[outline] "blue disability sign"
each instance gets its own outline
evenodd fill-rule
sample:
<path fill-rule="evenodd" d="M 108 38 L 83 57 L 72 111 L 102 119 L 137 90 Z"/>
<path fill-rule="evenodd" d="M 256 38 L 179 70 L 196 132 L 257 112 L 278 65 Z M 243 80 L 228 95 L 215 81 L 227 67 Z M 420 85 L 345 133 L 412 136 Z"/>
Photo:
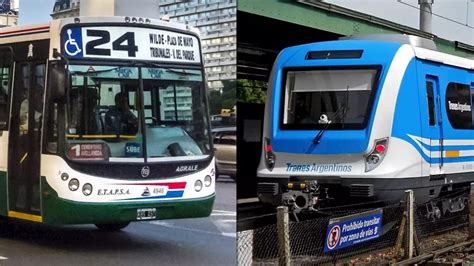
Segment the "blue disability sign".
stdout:
<path fill-rule="evenodd" d="M 376 210 L 338 218 L 330 219 L 326 235 L 324 248 L 324 252 L 329 252 L 344 248 L 363 242 L 377 238 L 381 235 L 382 219 L 382 209 L 376 209 Z"/>
<path fill-rule="evenodd" d="M 70 28 L 63 32 L 63 50 L 65 53 L 67 57 L 76 58 L 82 58 L 84 53 L 83 51 L 82 44 L 82 29 L 80 28 Z"/>

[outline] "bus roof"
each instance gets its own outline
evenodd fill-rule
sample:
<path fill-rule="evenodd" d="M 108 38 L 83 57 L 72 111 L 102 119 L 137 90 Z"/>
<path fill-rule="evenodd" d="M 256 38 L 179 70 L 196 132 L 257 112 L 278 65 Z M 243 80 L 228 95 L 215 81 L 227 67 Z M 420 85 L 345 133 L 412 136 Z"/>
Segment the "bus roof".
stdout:
<path fill-rule="evenodd" d="M 25 40 L 44 39 L 50 38 L 49 36 L 44 34 L 49 32 L 51 28 L 55 28 L 52 25 L 59 22 L 60 27 L 67 24 L 82 23 L 121 23 L 135 25 L 150 25 L 159 26 L 193 32 L 199 36 L 199 30 L 194 27 L 179 23 L 155 19 L 128 17 L 76 17 L 74 18 L 66 18 L 57 20 L 53 20 L 45 23 L 10 27 L 0 28 L 0 43 L 3 43 L 2 39 L 9 37 L 17 37 L 25 35 L 29 35 L 43 33 L 41 36 L 36 37 L 30 36 Z M 7 42 L 17 42 L 24 41 L 23 38 L 13 41 L 11 39 Z"/>
<path fill-rule="evenodd" d="M 107 17 L 76 17 L 66 18 L 60 19 L 61 26 L 65 24 L 84 23 L 121 23 L 133 25 L 151 25 L 177 29 L 185 31 L 189 31 L 199 35 L 199 30 L 196 28 L 185 24 L 162 20 L 158 19 L 146 18 L 133 17 L 113 16 Z"/>

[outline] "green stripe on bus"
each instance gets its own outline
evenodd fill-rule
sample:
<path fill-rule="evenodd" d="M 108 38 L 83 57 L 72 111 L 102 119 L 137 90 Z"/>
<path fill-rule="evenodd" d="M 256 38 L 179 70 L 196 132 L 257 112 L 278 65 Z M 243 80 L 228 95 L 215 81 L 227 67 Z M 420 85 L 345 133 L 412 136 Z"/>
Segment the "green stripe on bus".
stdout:
<path fill-rule="evenodd" d="M 7 207 L 8 202 L 7 195 L 8 197 L 7 188 L 8 187 L 7 180 L 7 173 L 8 172 L 0 171 L 0 215 L 3 216 L 7 216 L 8 214 L 8 205 Z"/>
<path fill-rule="evenodd" d="M 137 209 L 146 208 L 156 208 L 156 219 L 170 219 L 206 217 L 210 215 L 216 194 L 208 197 L 190 200 L 183 200 L 170 202 L 148 203 L 139 202 L 129 203 L 97 203 L 77 202 L 60 199 L 57 194 L 49 185 L 44 177 L 41 178 L 42 186 L 42 204 L 43 210 L 42 214 L 44 223 L 57 225 L 66 224 L 84 224 L 91 223 L 95 224 L 114 223 L 137 221 Z"/>

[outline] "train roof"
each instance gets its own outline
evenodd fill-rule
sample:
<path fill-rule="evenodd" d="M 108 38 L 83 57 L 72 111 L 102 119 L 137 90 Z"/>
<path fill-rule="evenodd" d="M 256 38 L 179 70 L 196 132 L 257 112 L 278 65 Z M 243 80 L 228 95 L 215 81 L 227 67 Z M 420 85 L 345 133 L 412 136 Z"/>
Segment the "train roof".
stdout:
<path fill-rule="evenodd" d="M 358 49 L 367 49 L 366 51 L 370 53 L 370 58 L 372 59 L 380 56 L 381 50 L 388 57 L 394 56 L 396 52 L 401 46 L 406 45 L 410 46 L 413 50 L 415 57 L 419 59 L 452 66 L 473 71 L 474 69 L 474 60 L 453 55 L 437 51 L 434 43 L 430 44 L 433 41 L 428 40 L 421 42 L 418 41 L 414 43 L 402 39 L 390 38 L 386 39 L 380 38 L 362 38 L 358 36 L 357 38 L 348 38 L 346 37 L 339 40 L 311 43 L 286 48 L 285 50 L 294 55 L 298 54 L 304 57 L 308 52 L 315 51 L 332 51 Z"/>
<path fill-rule="evenodd" d="M 402 44 L 406 44 L 412 46 L 416 57 L 420 59 L 468 69 L 474 70 L 474 60 L 469 59 L 444 53 L 437 51 L 437 46 L 433 40 L 424 38 L 419 36 L 399 34 L 359 34 L 342 37 L 339 39 L 344 40 L 370 40 L 379 41 L 396 42 Z"/>
<path fill-rule="evenodd" d="M 461 68 L 469 69 L 470 70 L 474 70 L 474 60 L 469 59 L 445 53 L 424 48 L 418 47 L 413 47 L 416 57 L 420 59 L 434 62 L 453 66 Z"/>

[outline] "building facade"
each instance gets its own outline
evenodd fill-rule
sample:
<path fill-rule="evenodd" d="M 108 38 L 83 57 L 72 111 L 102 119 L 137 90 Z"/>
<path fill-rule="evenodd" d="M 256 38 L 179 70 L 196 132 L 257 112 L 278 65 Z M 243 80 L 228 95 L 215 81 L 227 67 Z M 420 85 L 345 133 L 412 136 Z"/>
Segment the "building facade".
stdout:
<path fill-rule="evenodd" d="M 194 26 L 200 30 L 207 77 L 209 88 L 217 90 L 223 88 L 223 80 L 236 80 L 236 71 L 237 43 L 236 38 L 237 32 L 236 28 L 237 18 L 237 0 L 161 0 L 159 4 L 161 17 L 169 16 L 170 20 Z"/>
<path fill-rule="evenodd" d="M 188 87 L 177 87 L 169 87 L 164 90 L 160 94 L 160 104 L 161 102 L 160 115 L 162 120 L 176 121 L 193 120 L 192 99 L 192 89 Z"/>
<path fill-rule="evenodd" d="M 75 17 L 79 16 L 80 6 L 80 0 L 57 0 L 53 8 L 53 11 L 51 15 L 53 19 L 57 19 L 71 17 Z"/>
<path fill-rule="evenodd" d="M 0 27 L 3 27 L 14 26 L 18 25 L 18 10 L 19 0 L 0 0 Z"/>

